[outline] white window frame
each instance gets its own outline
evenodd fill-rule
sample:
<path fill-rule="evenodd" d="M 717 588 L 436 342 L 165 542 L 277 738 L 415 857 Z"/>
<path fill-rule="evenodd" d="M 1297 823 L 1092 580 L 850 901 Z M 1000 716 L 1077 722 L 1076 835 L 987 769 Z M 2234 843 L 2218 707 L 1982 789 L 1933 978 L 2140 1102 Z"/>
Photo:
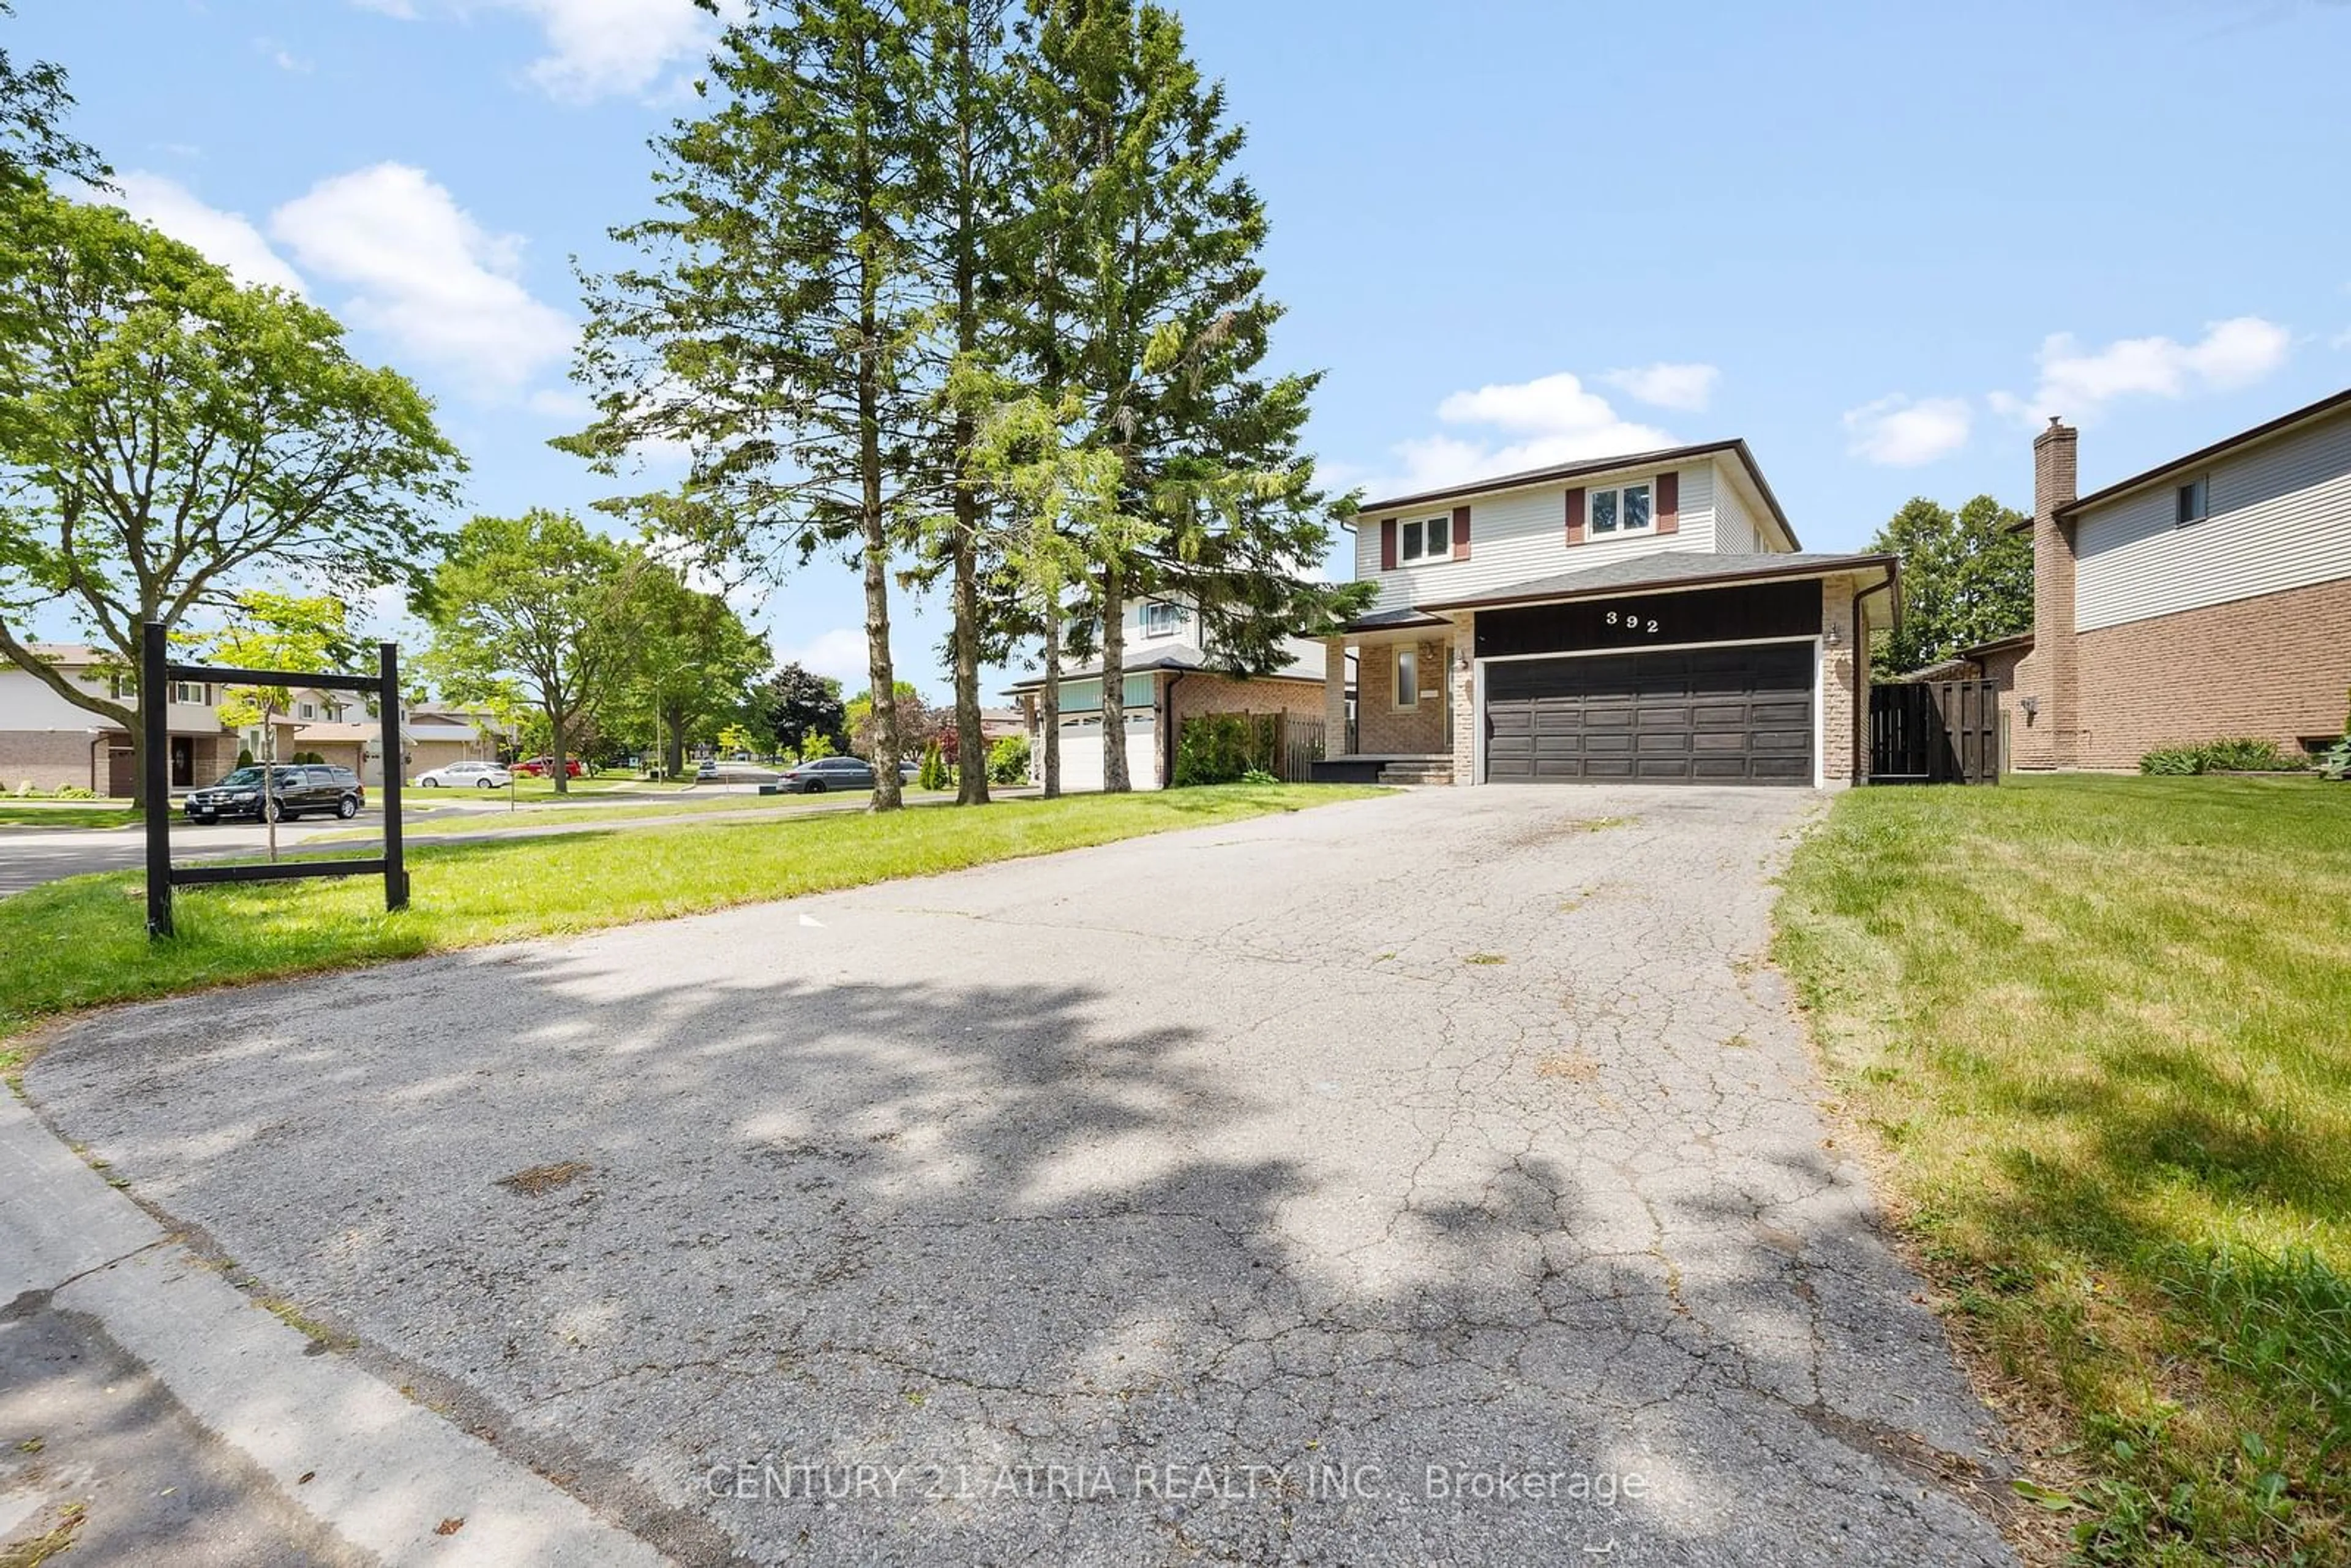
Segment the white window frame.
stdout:
<path fill-rule="evenodd" d="M 1450 513 L 1439 516 L 1407 520 L 1399 524 L 1398 558 L 1400 565 L 1412 562 L 1451 559 L 1454 552 Z M 1431 537 L 1441 537 L 1444 549 L 1438 549 L 1427 548 Z"/>
<path fill-rule="evenodd" d="M 1186 616 L 1181 606 L 1164 601 L 1149 601 L 1143 605 L 1141 616 L 1141 630 L 1143 637 L 1149 639 L 1171 637 L 1176 634 Z"/>
<path fill-rule="evenodd" d="M 1418 661 L 1419 648 L 1412 643 L 1398 643 L 1393 647 L 1391 660 L 1391 699 L 1394 711 L 1402 712 L 1416 711 L 1421 703 L 1424 690 Z M 1412 671 L 1412 700 L 1405 701 L 1405 672 L 1408 661 Z"/>
<path fill-rule="evenodd" d="M 315 720 L 318 716 L 316 705 L 308 702 L 298 703 L 298 716 L 304 720 Z"/>
<path fill-rule="evenodd" d="M 174 705 L 203 706 L 211 706 L 208 685 L 203 683 L 175 682 L 172 684 L 171 701 Z M 186 694 L 195 693 L 193 696 Z"/>
<path fill-rule="evenodd" d="M 1588 490 L 1586 498 L 1587 537 L 1593 538 L 1612 538 L 1655 533 L 1656 521 L 1655 479 L 1646 479 Z M 1647 520 L 1640 527 L 1626 527 L 1622 520 L 1625 515 L 1624 496 L 1632 491 L 1647 491 Z M 1616 497 L 1611 512 L 1617 520 L 1604 530 L 1598 526 L 1599 510 L 1598 498 L 1603 496 Z"/>

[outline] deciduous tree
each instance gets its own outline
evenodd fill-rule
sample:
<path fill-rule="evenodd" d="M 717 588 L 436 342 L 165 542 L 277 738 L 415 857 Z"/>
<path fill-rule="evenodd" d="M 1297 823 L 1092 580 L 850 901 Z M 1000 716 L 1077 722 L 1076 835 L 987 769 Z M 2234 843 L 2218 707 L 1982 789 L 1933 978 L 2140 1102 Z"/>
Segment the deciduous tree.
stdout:
<path fill-rule="evenodd" d="M 614 696 L 629 668 L 631 596 L 646 573 L 660 570 L 564 513 L 535 508 L 520 517 L 479 517 L 464 527 L 434 577 L 427 605 L 435 634 L 427 666 L 444 693 L 461 701 L 494 700 L 501 692 L 514 694 L 536 707 L 548 722 L 555 790 L 569 793 L 567 758 L 575 753 L 577 727 Z"/>
<path fill-rule="evenodd" d="M 66 701 L 125 728 L 131 737 L 142 796 L 146 773 L 141 728 L 131 704 L 77 682 L 30 653 L 28 616 L 40 606 L 61 611 L 127 669 L 136 666 L 142 622 L 178 626 L 199 606 L 228 609 L 260 573 L 351 600 L 377 586 L 410 580 L 438 550 L 437 514 L 453 502 L 461 458 L 435 427 L 429 403 L 404 377 L 353 360 L 332 317 L 275 288 L 241 287 L 195 251 L 112 208 L 65 201 L 34 182 L 0 182 L 0 655 L 33 674 Z"/>
<path fill-rule="evenodd" d="M 758 684 L 752 693 L 752 706 L 761 716 L 779 748 L 798 748 L 805 758 L 811 755 L 807 748 L 811 735 L 827 743 L 826 756 L 846 748 L 849 743 L 846 716 L 839 680 L 818 674 L 797 664 L 785 664 Z"/>
<path fill-rule="evenodd" d="M 341 600 L 326 596 L 299 596 L 255 588 L 239 593 L 224 626 L 185 638 L 209 661 L 246 670 L 323 674 L 354 670 L 361 654 L 359 640 L 350 626 L 347 608 Z M 224 721 L 234 727 L 259 726 L 262 735 L 262 794 L 267 859 L 277 860 L 277 810 L 272 798 L 276 781 L 277 720 L 287 710 L 290 688 L 266 685 L 226 686 L 218 710 Z"/>
<path fill-rule="evenodd" d="M 1946 659 L 1961 649 L 2030 629 L 2032 620 L 2032 550 L 2023 515 L 1980 495 L 1953 512 L 1926 497 L 1913 497 L 1875 536 L 1869 549 L 1896 554 L 1901 559 L 1902 623 L 1876 640 L 1872 654 L 1876 674 L 1888 677 Z"/>
<path fill-rule="evenodd" d="M 668 566 L 650 561 L 640 564 L 625 611 L 624 649 L 627 665 L 612 727 L 653 732 L 664 766 L 673 777 L 682 769 L 684 743 L 696 728 L 744 712 L 752 682 L 771 658 L 765 638 L 748 631 L 722 597 L 692 589 Z"/>

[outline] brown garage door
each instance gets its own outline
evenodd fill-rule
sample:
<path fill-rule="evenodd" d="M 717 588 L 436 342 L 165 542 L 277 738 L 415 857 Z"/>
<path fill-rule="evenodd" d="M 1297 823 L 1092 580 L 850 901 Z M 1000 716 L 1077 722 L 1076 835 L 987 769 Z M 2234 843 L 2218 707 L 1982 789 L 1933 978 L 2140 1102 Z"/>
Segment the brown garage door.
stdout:
<path fill-rule="evenodd" d="M 1810 785 L 1813 775 L 1813 648 L 1806 643 L 1629 654 L 1499 661 L 1486 665 L 1486 775 L 1491 782 L 1671 782 Z"/>

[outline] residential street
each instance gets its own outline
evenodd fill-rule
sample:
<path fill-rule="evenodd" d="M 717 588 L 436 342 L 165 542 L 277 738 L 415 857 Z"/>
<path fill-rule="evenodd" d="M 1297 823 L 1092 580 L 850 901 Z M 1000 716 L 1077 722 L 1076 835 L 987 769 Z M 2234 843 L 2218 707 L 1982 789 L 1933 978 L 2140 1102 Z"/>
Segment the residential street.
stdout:
<path fill-rule="evenodd" d="M 1808 791 L 1590 788 L 1420 791 L 782 904 L 116 1010 L 65 1030 L 26 1074 L 34 1107 L 151 1205 L 358 1350 L 340 1353 L 681 1559 L 857 1563 L 2002 1563 L 2006 1470 L 1915 1279 L 1879 1241 L 1864 1178 L 1825 1121 L 1784 986 L 1764 961 L 1771 879 L 1821 800 Z"/>

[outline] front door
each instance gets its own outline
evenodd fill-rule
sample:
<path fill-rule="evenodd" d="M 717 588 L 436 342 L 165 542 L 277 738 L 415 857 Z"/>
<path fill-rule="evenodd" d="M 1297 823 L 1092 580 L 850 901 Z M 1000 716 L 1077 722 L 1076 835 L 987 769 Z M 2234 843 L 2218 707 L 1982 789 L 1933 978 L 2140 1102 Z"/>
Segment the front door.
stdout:
<path fill-rule="evenodd" d="M 170 784 L 175 788 L 190 788 L 195 784 L 193 737 L 175 736 L 170 737 Z"/>

